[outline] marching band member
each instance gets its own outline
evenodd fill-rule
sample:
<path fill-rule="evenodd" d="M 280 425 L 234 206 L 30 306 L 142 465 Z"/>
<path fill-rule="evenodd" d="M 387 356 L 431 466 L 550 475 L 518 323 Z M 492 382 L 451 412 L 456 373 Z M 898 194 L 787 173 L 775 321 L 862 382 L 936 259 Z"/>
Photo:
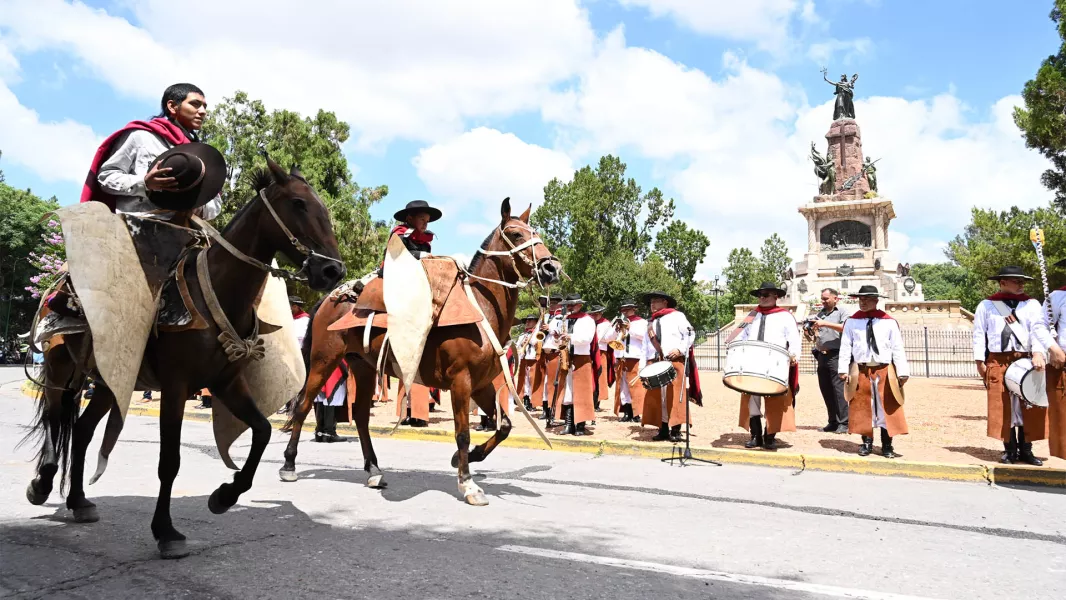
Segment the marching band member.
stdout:
<path fill-rule="evenodd" d="M 594 349 L 597 353 L 597 358 L 595 362 L 597 366 L 595 395 L 594 396 L 594 407 L 597 412 L 601 409 L 601 403 L 607 401 L 609 394 L 609 388 L 614 382 L 614 360 L 607 343 L 607 337 L 613 329 L 611 323 L 603 317 L 605 306 L 595 306 L 587 312 L 596 321 L 598 348 Z"/>
<path fill-rule="evenodd" d="M 1046 438 L 1047 432 L 1047 408 L 1028 406 L 1021 398 L 1007 391 L 1004 379 L 1010 364 L 1019 359 L 1030 356 L 1035 370 L 1042 371 L 1045 367 L 1045 348 L 1054 343 L 1048 330 L 1040 303 L 1023 293 L 1025 282 L 1031 280 L 1019 266 L 1005 266 L 991 279 L 999 282 L 999 291 L 979 304 L 974 314 L 973 355 L 979 374 L 985 381 L 987 391 L 987 435 L 1004 442 L 1004 453 L 999 462 L 1007 464 L 1018 462 L 1039 466 L 1043 463 L 1032 453 L 1032 441 Z"/>
<path fill-rule="evenodd" d="M 789 377 L 789 388 L 784 394 L 764 397 L 757 395 L 741 394 L 739 426 L 751 431 L 751 439 L 745 444 L 746 448 L 762 447 L 769 450 L 776 449 L 776 434 L 783 431 L 788 432 L 796 431 L 793 404 L 798 381 L 798 373 L 795 367 L 802 347 L 802 343 L 795 318 L 787 308 L 777 306 L 778 299 L 786 295 L 784 290 L 769 282 L 763 282 L 759 288 L 750 292 L 758 299 L 758 305 L 753 314 L 753 320 L 742 325 L 739 334 L 735 336 L 737 340 L 752 340 L 763 341 L 783 348 L 790 354 L 792 365 Z M 763 431 L 762 419 L 764 414 L 766 419 L 765 435 Z"/>
<path fill-rule="evenodd" d="M 430 388 L 416 383 L 412 385 L 411 393 L 408 402 L 404 402 L 404 386 L 402 382 L 398 386 L 396 415 L 400 416 L 406 408 L 406 415 L 400 424 L 418 428 L 429 427 L 429 406 L 431 402 Z"/>
<path fill-rule="evenodd" d="M 554 396 L 555 378 L 559 365 L 559 343 L 556 331 L 560 329 L 562 320 L 561 311 L 562 298 L 558 296 L 552 296 L 547 299 L 548 311 L 544 316 L 539 328 L 545 335 L 542 345 L 541 359 L 538 365 L 538 372 L 542 375 L 540 381 L 543 415 L 547 425 L 551 427 L 555 417 L 554 408 L 550 404 Z M 534 397 L 537 397 L 537 381 L 534 380 Z"/>
<path fill-rule="evenodd" d="M 847 382 L 855 392 L 849 403 L 849 433 L 857 433 L 863 437 L 858 455 L 867 457 L 873 450 L 873 428 L 880 428 L 883 457 L 896 458 L 892 443 L 893 436 L 909 433 L 901 398 L 896 398 L 889 378 L 898 377 L 898 385 L 901 389 L 909 377 L 909 369 L 903 345 L 902 335 L 898 323 L 890 316 L 877 308 L 878 298 L 882 297 L 875 286 L 865 285 L 849 297 L 859 298 L 859 310 L 846 319 L 840 341 L 840 358 L 837 369 L 840 380 Z M 894 366 L 895 373 L 890 369 L 890 365 Z"/>
<path fill-rule="evenodd" d="M 620 422 L 640 422 L 643 409 L 646 389 L 639 382 L 631 386 L 629 382 L 637 378 L 640 370 L 647 364 L 647 354 L 645 348 L 645 339 L 648 329 L 648 322 L 637 314 L 637 303 L 631 299 L 625 299 L 620 306 L 620 321 L 624 320 L 627 326 L 613 325 L 607 336 L 607 343 L 617 340 L 623 343 L 623 351 L 615 356 L 617 373 L 614 394 L 614 415 L 621 414 Z M 620 329 L 626 333 L 620 337 Z"/>
<path fill-rule="evenodd" d="M 1064 362 L 1066 355 L 1061 347 L 1066 346 L 1066 286 L 1050 293 L 1050 303 L 1052 310 L 1052 321 L 1051 325 L 1054 329 L 1053 335 L 1057 343 L 1052 343 L 1048 348 L 1047 383 L 1046 387 L 1048 396 L 1048 435 L 1050 455 L 1066 459 L 1066 395 L 1063 390 L 1064 380 Z M 1058 267 L 1066 267 L 1066 259 L 1054 264 Z"/>
<path fill-rule="evenodd" d="M 595 383 L 595 357 L 594 350 L 598 348 L 596 336 L 597 327 L 594 319 L 583 311 L 583 301 L 579 294 L 570 294 L 565 301 L 569 308 L 565 324 L 561 320 L 557 326 L 560 347 L 569 346 L 570 369 L 566 372 L 565 386 L 563 390 L 561 407 L 563 419 L 565 423 L 563 435 L 571 434 L 577 436 L 588 435 L 585 426 L 587 421 L 595 421 L 594 401 Z"/>
<path fill-rule="evenodd" d="M 347 363 L 342 359 L 339 365 L 329 377 L 314 401 L 314 407 L 316 419 L 315 442 L 333 443 L 347 441 L 347 437 L 339 436 L 336 431 L 337 421 L 336 411 L 347 403 L 349 376 L 349 371 Z"/>
<path fill-rule="evenodd" d="M 533 411 L 533 406 L 531 400 L 533 378 L 536 364 L 536 345 L 535 336 L 539 315 L 530 313 L 522 319 L 525 329 L 516 342 L 516 347 L 519 353 L 516 386 L 517 391 L 523 395 L 523 401 L 527 411 Z"/>
<path fill-rule="evenodd" d="M 695 334 L 686 316 L 675 308 L 677 303 L 673 297 L 663 292 L 653 291 L 643 296 L 650 306 L 651 314 L 645 339 L 645 357 L 651 350 L 657 358 L 670 361 L 678 374 L 666 387 L 646 391 L 641 424 L 659 425 L 660 429 L 653 441 L 681 441 L 680 429 L 686 418 L 686 411 L 683 386 L 687 375 L 689 387 L 688 399 L 702 406 L 702 395 L 693 350 Z M 686 355 L 688 359 L 688 371 L 686 374 Z"/>

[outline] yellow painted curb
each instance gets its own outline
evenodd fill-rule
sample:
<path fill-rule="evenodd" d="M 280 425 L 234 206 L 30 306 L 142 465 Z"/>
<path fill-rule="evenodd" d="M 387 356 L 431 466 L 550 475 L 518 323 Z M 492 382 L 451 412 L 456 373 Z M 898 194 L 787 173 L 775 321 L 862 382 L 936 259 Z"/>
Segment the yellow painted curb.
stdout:
<path fill-rule="evenodd" d="M 1021 484 L 1066 487 L 1066 470 L 1012 465 L 996 465 L 952 464 L 885 460 L 878 458 L 836 457 L 775 452 L 693 447 L 691 456 L 731 464 L 812 470 L 869 475 L 900 476 L 913 478 L 1001 484 Z M 644 442 L 625 442 L 568 437 L 552 439 L 552 450 L 600 455 L 633 456 L 648 458 L 665 458 L 670 456 L 672 445 Z M 393 433 L 393 426 L 370 426 L 372 435 L 407 441 L 428 441 L 455 444 L 453 431 L 439 429 L 402 427 Z M 504 443 L 508 448 L 548 450 L 540 437 L 526 435 L 510 435 Z M 159 417 L 158 402 L 148 406 L 134 404 L 129 407 L 128 415 Z M 186 421 L 211 422 L 211 411 L 187 409 L 184 414 Z M 27 380 L 21 387 L 23 395 L 35 398 L 37 387 Z M 471 431 L 471 441 L 477 445 L 490 438 L 489 434 Z M 356 436 L 356 428 L 346 423 L 338 423 L 338 431 Z M 279 428 L 288 420 L 285 416 L 271 415 L 268 419 Z"/>

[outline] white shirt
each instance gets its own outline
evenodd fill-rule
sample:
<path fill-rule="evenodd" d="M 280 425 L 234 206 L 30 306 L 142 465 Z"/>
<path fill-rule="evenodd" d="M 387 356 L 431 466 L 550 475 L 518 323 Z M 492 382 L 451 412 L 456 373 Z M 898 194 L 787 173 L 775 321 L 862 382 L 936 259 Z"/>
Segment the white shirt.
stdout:
<path fill-rule="evenodd" d="M 534 360 L 536 357 L 536 346 L 532 332 L 523 332 L 518 338 L 516 342 L 516 349 L 524 349 L 523 356 L 519 357 L 522 359 L 529 360 Z"/>
<path fill-rule="evenodd" d="M 302 316 L 294 319 L 294 332 L 298 344 L 302 349 L 304 339 L 306 335 L 306 332 L 310 319 L 306 313 Z"/>
<path fill-rule="evenodd" d="M 867 324 L 870 319 L 864 318 L 848 318 L 844 324 L 844 329 L 841 335 L 840 358 L 838 362 L 838 374 L 849 374 L 851 361 L 864 365 L 871 363 L 882 365 L 893 363 L 900 378 L 909 377 L 909 368 L 904 350 L 902 335 L 898 323 L 892 319 L 873 319 L 873 333 L 878 350 L 875 354 L 869 346 L 867 339 Z"/>
<path fill-rule="evenodd" d="M 1066 291 L 1058 290 L 1053 290 L 1050 295 L 1050 302 L 1054 320 L 1056 324 L 1055 338 L 1060 347 L 1066 346 L 1066 315 Z"/>
<path fill-rule="evenodd" d="M 791 356 L 798 358 L 801 351 L 802 345 L 797 322 L 791 312 L 786 310 L 766 315 L 757 312 L 753 321 L 744 328 L 736 339 L 738 341 L 744 340 L 757 341 L 762 320 L 765 319 L 766 323 L 764 332 L 763 341 L 786 349 Z"/>
<path fill-rule="evenodd" d="M 596 334 L 596 324 L 594 319 L 586 314 L 578 319 L 574 320 L 568 318 L 565 322 L 561 319 L 557 319 L 554 323 L 555 330 L 558 335 L 565 333 L 571 322 L 573 327 L 570 333 L 570 343 L 572 347 L 572 354 L 577 355 L 586 356 L 590 355 L 591 346 L 593 339 Z"/>
<path fill-rule="evenodd" d="M 174 215 L 174 211 L 161 210 L 148 200 L 144 177 L 154 159 L 171 148 L 162 138 L 148 131 L 133 130 L 113 150 L 111 156 L 101 165 L 97 178 L 102 189 L 116 196 L 116 212 L 166 219 Z M 215 218 L 221 211 L 221 200 L 219 195 L 202 207 L 203 219 L 208 220 Z"/>
<path fill-rule="evenodd" d="M 559 348 L 557 336 L 560 329 L 561 315 L 545 315 L 545 322 L 548 326 L 548 331 L 546 334 L 544 342 L 542 346 L 543 349 L 556 350 Z"/>
<path fill-rule="evenodd" d="M 596 330 L 598 345 L 598 349 L 602 351 L 607 351 L 608 347 L 607 342 L 611 340 L 607 337 L 615 330 L 609 321 L 606 320 L 596 325 Z"/>
<path fill-rule="evenodd" d="M 639 318 L 629 322 L 628 332 L 626 337 L 622 338 L 618 338 L 618 333 L 612 326 L 605 340 L 608 342 L 619 339 L 625 344 L 625 348 L 621 355 L 615 358 L 646 359 L 645 344 L 645 339 L 647 335 L 648 322 L 644 318 Z"/>
<path fill-rule="evenodd" d="M 975 361 L 986 361 L 986 353 L 1007 352 L 1024 352 L 1043 353 L 1053 340 L 1046 324 L 1046 319 L 1040 303 L 1032 299 L 1018 304 L 1014 311 L 1024 334 L 1021 344 L 1012 334 L 1006 349 L 1002 347 L 1002 330 L 1007 326 L 1005 318 L 1000 314 L 992 301 L 986 299 L 979 304 L 974 315 L 973 346 L 973 357 Z"/>
<path fill-rule="evenodd" d="M 695 334 L 687 318 L 681 311 L 675 311 L 656 319 L 648 322 L 648 328 L 652 329 L 659 337 L 659 345 L 664 357 L 668 355 L 674 350 L 678 350 L 682 355 L 686 355 L 694 342 Z M 644 341 L 645 353 L 645 360 L 656 357 L 655 348 L 650 336 L 646 336 Z"/>

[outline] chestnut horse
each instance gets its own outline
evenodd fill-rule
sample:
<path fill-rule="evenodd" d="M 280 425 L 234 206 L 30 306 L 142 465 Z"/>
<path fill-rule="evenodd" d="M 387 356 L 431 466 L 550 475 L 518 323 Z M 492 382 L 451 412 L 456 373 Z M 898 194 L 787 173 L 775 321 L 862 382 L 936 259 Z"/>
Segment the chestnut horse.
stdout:
<path fill-rule="evenodd" d="M 271 434 L 271 425 L 255 404 L 242 371 L 248 357 L 231 362 L 218 339 L 222 330 L 210 317 L 192 255 L 183 271 L 198 312 L 210 322 L 207 328 L 173 332 L 161 331 L 149 340 L 142 362 L 153 370 L 159 381 L 162 397 L 160 407 L 160 455 L 158 473 L 160 488 L 151 528 L 163 559 L 188 555 L 185 538 L 172 524 L 170 509 L 172 485 L 180 467 L 180 436 L 185 403 L 192 392 L 209 387 L 215 399 L 252 430 L 252 444 L 244 467 L 234 475 L 233 483 L 223 483 L 208 499 L 209 510 L 219 515 L 234 505 L 242 493 L 250 489 L 257 467 Z M 270 261 L 279 252 L 303 268 L 309 286 L 319 290 L 332 289 L 343 277 L 345 272 L 326 206 L 296 168 L 288 173 L 268 158 L 269 169 L 256 176 L 257 196 L 238 212 L 221 236 L 244 257 L 239 257 L 221 244 L 213 244 L 204 251 L 217 302 L 240 337 L 251 335 L 256 321 L 256 298 L 267 279 Z M 38 506 L 48 499 L 61 458 L 64 478 L 68 471 L 70 480 L 66 503 L 78 523 L 98 520 L 96 506 L 85 497 L 83 478 L 86 449 L 100 420 L 115 406 L 115 396 L 91 365 L 77 361 L 92 344 L 91 333 L 66 335 L 64 343 L 49 348 L 44 357 L 44 371 L 48 385 L 40 399 L 35 431 L 42 439 L 36 476 L 27 488 L 27 499 Z M 80 390 L 87 375 L 94 375 L 97 388 L 87 408 L 79 416 Z M 110 423 L 103 444 L 114 446 L 120 427 L 113 432 Z M 112 411 L 111 419 L 121 421 L 117 408 Z"/>
<path fill-rule="evenodd" d="M 470 451 L 469 416 L 471 398 L 487 414 L 495 414 L 496 390 L 492 381 L 502 371 L 499 358 L 490 341 L 476 324 L 435 328 L 430 331 L 418 372 L 422 384 L 451 392 L 457 450 L 451 464 L 458 469 L 459 490 L 471 505 L 488 504 L 483 491 L 472 481 L 468 462 L 479 462 L 507 438 L 512 425 L 505 414 L 498 429 L 489 440 Z M 352 303 L 327 298 L 313 311 L 304 341 L 304 354 L 309 366 L 303 397 L 290 420 L 291 436 L 284 454 L 285 463 L 278 473 L 282 481 L 296 481 L 295 461 L 302 426 L 315 398 L 326 380 L 345 356 L 356 381 L 356 395 L 353 410 L 370 487 L 384 487 L 383 474 L 379 467 L 369 432 L 370 409 L 375 386 L 377 360 L 386 329 L 372 327 L 369 353 L 363 346 L 363 327 L 331 332 L 328 327 L 354 308 Z M 512 217 L 509 198 L 501 204 L 501 220 L 476 252 L 469 266 L 470 286 L 483 314 L 501 346 L 506 345 L 517 306 L 520 289 L 532 279 L 545 286 L 558 283 L 563 267 L 544 245 L 529 224 L 529 208 L 518 218 Z"/>

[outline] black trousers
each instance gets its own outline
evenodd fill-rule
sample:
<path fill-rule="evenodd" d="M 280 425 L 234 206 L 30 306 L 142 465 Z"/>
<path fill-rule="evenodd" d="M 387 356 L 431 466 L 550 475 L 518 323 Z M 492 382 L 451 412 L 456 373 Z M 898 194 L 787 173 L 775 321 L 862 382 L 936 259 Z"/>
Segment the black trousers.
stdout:
<path fill-rule="evenodd" d="M 814 352 L 817 363 L 817 372 L 820 390 L 827 409 L 828 425 L 847 426 L 849 421 L 849 408 L 844 396 L 844 382 L 840 379 L 838 372 L 839 352 L 831 352 L 827 354 L 819 352 Z"/>

